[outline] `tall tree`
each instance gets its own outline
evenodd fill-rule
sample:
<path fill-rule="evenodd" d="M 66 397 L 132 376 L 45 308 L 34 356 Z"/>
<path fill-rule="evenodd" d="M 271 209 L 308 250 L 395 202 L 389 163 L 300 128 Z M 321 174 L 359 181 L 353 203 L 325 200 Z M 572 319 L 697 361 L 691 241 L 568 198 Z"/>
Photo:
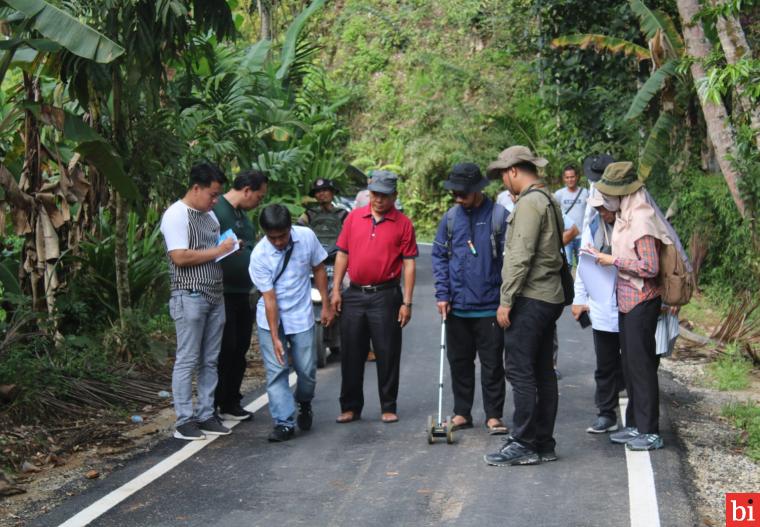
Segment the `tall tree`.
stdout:
<path fill-rule="evenodd" d="M 717 160 L 735 203 L 742 216 L 746 211 L 746 206 L 740 191 L 740 183 L 742 175 L 732 163 L 737 153 L 736 138 L 724 104 L 700 96 L 700 102 L 707 128 L 708 136 L 716 150 Z M 703 25 L 697 16 L 700 12 L 701 7 L 697 0 L 677 0 L 677 5 L 682 24 L 684 38 L 688 55 L 692 58 L 690 69 L 695 85 L 700 85 L 707 77 L 704 64 L 711 52 L 711 46 L 706 37 Z"/>

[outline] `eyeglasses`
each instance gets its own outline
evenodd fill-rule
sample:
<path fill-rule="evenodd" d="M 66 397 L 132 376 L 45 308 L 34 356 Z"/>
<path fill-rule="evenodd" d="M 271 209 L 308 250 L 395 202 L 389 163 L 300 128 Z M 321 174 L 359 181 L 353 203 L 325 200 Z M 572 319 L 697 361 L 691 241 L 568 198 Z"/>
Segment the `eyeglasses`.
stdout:
<path fill-rule="evenodd" d="M 462 191 L 452 191 L 452 194 L 454 198 L 465 199 L 469 194 L 469 193 Z"/>

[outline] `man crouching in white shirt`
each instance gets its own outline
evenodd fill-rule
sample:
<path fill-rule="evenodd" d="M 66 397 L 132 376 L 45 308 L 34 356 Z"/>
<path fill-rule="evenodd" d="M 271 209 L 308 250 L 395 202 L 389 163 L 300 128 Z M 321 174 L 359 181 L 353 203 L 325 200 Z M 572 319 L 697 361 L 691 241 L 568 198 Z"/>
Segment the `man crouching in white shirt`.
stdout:
<path fill-rule="evenodd" d="M 278 203 L 263 208 L 258 221 L 265 234 L 253 250 L 249 267 L 249 273 L 254 284 L 262 294 L 257 306 L 257 321 L 259 342 L 267 376 L 267 391 L 274 428 L 268 438 L 270 442 L 285 442 L 293 437 L 296 421 L 300 430 L 309 430 L 312 425 L 312 411 L 311 406 L 316 384 L 316 351 L 312 345 L 315 318 L 312 309 L 310 276 L 312 272 L 322 300 L 321 324 L 329 326 L 335 317 L 327 295 L 327 276 L 323 262 L 328 257 L 313 231 L 307 227 L 293 226 L 289 210 Z M 289 357 L 297 375 L 297 384 L 295 395 L 290 390 L 288 379 L 290 370 Z M 299 414 L 295 420 L 296 404 Z"/>

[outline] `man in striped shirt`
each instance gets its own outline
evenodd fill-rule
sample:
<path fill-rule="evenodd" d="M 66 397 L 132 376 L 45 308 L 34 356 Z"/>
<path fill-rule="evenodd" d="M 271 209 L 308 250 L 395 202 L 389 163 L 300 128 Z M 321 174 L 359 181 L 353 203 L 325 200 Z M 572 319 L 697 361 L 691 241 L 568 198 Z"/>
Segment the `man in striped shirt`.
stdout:
<path fill-rule="evenodd" d="M 169 303 L 170 314 L 176 325 L 177 347 L 172 379 L 173 401 L 177 417 L 174 438 L 188 440 L 205 439 L 206 435 L 226 435 L 231 431 L 223 425 L 214 412 L 214 394 L 218 379 L 217 365 L 225 318 L 222 276 L 222 269 L 217 259 L 231 252 L 238 240 L 230 238 L 219 244 L 220 232 L 219 223 L 212 210 L 227 179 L 217 166 L 206 163 L 191 167 L 189 187 L 184 197 L 170 206 L 163 215 L 160 228 L 165 240 L 169 262 L 171 295 Z M 193 410 L 192 391 L 192 376 L 198 369 L 197 384 L 197 407 Z"/>

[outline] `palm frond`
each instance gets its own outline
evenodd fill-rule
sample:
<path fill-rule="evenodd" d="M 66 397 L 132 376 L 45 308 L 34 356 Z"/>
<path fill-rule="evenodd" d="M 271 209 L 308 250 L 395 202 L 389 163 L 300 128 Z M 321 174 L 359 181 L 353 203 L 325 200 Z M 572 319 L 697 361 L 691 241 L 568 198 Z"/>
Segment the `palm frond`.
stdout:
<path fill-rule="evenodd" d="M 677 61 L 673 60 L 668 62 L 659 69 L 655 71 L 639 90 L 633 100 L 624 118 L 628 120 L 632 120 L 638 117 L 644 111 L 651 100 L 663 87 L 668 79 L 673 76 L 676 72 Z"/>
<path fill-rule="evenodd" d="M 597 51 L 607 51 L 613 53 L 622 53 L 627 56 L 635 56 L 639 61 L 650 59 L 651 57 L 649 50 L 630 41 L 601 34 L 575 34 L 556 38 L 551 41 L 551 45 L 555 48 L 576 47 L 583 49 L 591 48 Z"/>
<path fill-rule="evenodd" d="M 646 180 L 657 163 L 664 160 L 670 148 L 670 142 L 671 132 L 676 124 L 676 119 L 674 115 L 668 112 L 662 112 L 658 118 L 650 133 L 644 148 L 641 153 L 639 159 L 639 176 L 642 180 Z"/>
<path fill-rule="evenodd" d="M 662 32 L 675 56 L 680 58 L 684 53 L 684 45 L 682 37 L 678 32 L 672 19 L 666 14 L 658 10 L 653 10 L 646 6 L 642 0 L 628 0 L 631 8 L 638 18 L 643 32 L 648 40 L 654 39 L 658 31 Z"/>

